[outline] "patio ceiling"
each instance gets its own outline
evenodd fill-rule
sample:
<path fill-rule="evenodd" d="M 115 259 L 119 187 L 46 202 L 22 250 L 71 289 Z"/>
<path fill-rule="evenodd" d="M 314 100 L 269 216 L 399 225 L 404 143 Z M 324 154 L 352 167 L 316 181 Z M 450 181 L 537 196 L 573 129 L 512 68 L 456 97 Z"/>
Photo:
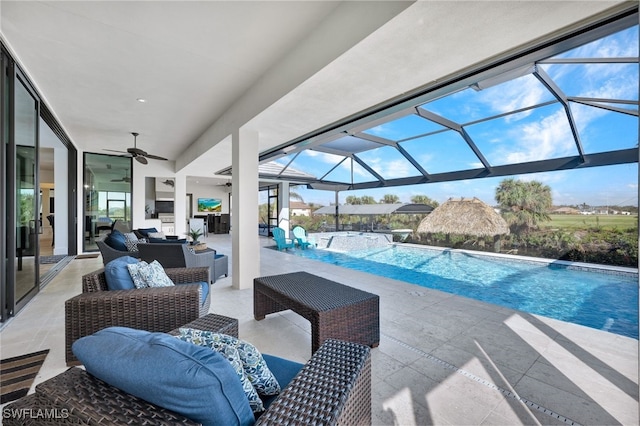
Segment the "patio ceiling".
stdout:
<path fill-rule="evenodd" d="M 630 55 L 564 58 L 561 53 L 637 24 L 637 1 L 558 1 L 501 2 L 399 1 L 190 2 L 26 1 L 1 0 L 0 5 L 0 38 L 23 68 L 75 145 L 82 151 L 105 153 L 103 149 L 125 150 L 132 145 L 130 131 L 140 132 L 139 147 L 170 160 L 175 173 L 212 178 L 231 171 L 231 128 L 245 127 L 260 134 L 260 163 L 278 162 L 278 167 L 262 167 L 261 180 L 287 180 L 327 189 L 351 189 L 424 183 L 637 161 L 637 141 L 619 137 L 611 149 L 592 144 L 593 133 L 607 131 L 581 122 L 580 109 L 591 116 L 596 109 L 616 118 L 615 128 L 623 132 L 637 122 L 637 97 L 611 93 L 583 93 L 571 91 L 562 81 L 594 67 L 634 69 L 637 89 L 637 36 L 628 44 Z M 530 158 L 525 155 L 537 141 L 523 138 L 532 127 L 556 119 L 567 123 L 555 148 Z M 530 83 L 541 98 L 511 95 L 497 111 L 486 107 L 487 98 Z M 582 31 L 585 22 L 611 20 L 620 14 L 628 17 L 592 33 Z M 500 122 L 511 125 L 514 134 L 496 131 Z M 576 38 L 565 37 L 568 32 L 581 29 Z M 446 102 L 466 97 L 453 107 Z M 460 105 L 471 108 L 465 117 Z M 211 184 L 225 184 L 227 176 Z M 529 86 L 519 92 L 533 94 Z M 514 75 L 525 76 L 507 83 Z M 442 158 L 457 158 L 453 164 Z"/>
<path fill-rule="evenodd" d="M 624 18 L 520 54 L 487 70 L 474 70 L 449 82 L 435 84 L 345 122 L 339 122 L 262 154 L 262 163 L 280 165 L 279 173 L 260 176 L 288 180 L 287 168 L 304 170 L 315 177 L 297 180 L 315 189 L 349 190 L 451 181 L 630 163 L 638 162 L 638 113 L 639 59 L 637 13 Z"/>

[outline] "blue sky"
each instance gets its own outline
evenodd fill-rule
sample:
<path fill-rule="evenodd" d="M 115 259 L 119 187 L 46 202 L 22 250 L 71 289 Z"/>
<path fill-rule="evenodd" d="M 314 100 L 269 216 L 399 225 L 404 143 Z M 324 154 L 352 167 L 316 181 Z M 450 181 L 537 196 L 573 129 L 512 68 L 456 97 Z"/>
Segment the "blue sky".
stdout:
<path fill-rule="evenodd" d="M 570 156 L 578 153 L 565 110 L 558 102 L 533 109 L 526 108 L 556 99 L 531 72 L 522 76 L 478 91 L 468 88 L 421 105 L 424 110 L 462 125 L 491 165 L 500 165 Z M 481 167 L 481 163 L 458 132 L 448 130 L 441 125 L 411 114 L 369 129 L 365 133 L 396 141 L 430 173 L 440 173 Z M 638 205 L 638 166 L 633 164 L 515 176 L 519 179 L 539 181 L 551 186 L 554 204 Z M 568 97 L 630 101 L 636 104 L 603 102 L 603 104 L 638 111 L 639 70 L 637 63 L 586 63 L 542 64 L 538 65 Z M 572 102 L 571 109 L 584 150 L 587 154 L 638 147 L 638 117 Z M 386 194 L 395 194 L 404 202 L 409 202 L 412 195 L 426 195 L 441 203 L 451 197 L 476 197 L 489 204 L 495 204 L 495 188 L 505 177 L 358 191 L 340 192 L 340 204 L 350 195 L 371 195 L 378 201 Z M 614 58 L 638 56 L 638 25 L 628 29 L 561 54 L 555 58 Z M 420 172 L 394 148 L 384 147 L 360 152 L 359 156 L 385 179 L 419 176 Z M 320 177 L 327 173 L 343 158 L 333 154 L 305 151 L 290 166 Z M 327 175 L 328 180 L 364 182 L 376 179 L 357 163 L 352 171 L 348 160 Z M 299 187 L 294 190 L 308 202 L 327 205 L 335 201 L 334 192 L 312 190 Z M 481 122 L 476 121 L 517 110 L 520 112 Z M 345 137 L 343 142 L 358 142 Z"/>

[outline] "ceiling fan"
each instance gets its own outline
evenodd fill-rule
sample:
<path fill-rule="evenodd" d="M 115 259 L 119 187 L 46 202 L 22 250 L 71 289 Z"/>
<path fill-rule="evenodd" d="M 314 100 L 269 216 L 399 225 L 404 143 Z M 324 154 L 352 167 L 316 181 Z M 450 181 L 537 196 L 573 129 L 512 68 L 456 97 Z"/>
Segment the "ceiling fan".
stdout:
<path fill-rule="evenodd" d="M 137 137 L 140 133 L 134 132 L 130 133 L 134 136 L 134 147 L 127 149 L 127 151 L 121 151 L 106 149 L 104 150 L 107 151 L 125 153 L 129 154 L 132 158 L 136 159 L 139 163 L 144 164 L 148 164 L 148 159 L 163 160 L 167 160 L 166 158 L 150 154 L 145 151 L 141 149 L 137 148 Z"/>
<path fill-rule="evenodd" d="M 131 183 L 131 177 L 129 176 L 128 169 L 126 169 L 125 176 L 119 179 L 112 179 L 111 182 L 122 182 Z"/>

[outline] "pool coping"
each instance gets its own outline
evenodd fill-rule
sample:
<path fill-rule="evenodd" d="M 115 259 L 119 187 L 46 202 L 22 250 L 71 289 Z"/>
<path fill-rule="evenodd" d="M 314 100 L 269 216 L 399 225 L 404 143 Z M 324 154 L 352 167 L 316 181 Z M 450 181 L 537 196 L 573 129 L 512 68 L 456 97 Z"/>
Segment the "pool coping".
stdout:
<path fill-rule="evenodd" d="M 552 265 L 550 264 L 563 266 L 573 270 L 580 270 L 590 272 L 633 277 L 638 278 L 639 273 L 638 268 L 623 267 L 610 265 L 594 264 L 582 262 L 568 261 L 555 259 L 516 255 L 500 253 L 494 253 L 462 249 L 457 249 L 444 247 L 407 243 L 394 243 L 389 245 L 400 247 L 409 247 L 419 249 L 426 249 L 440 251 L 447 251 L 457 253 L 462 253 L 475 256 L 479 256 L 500 258 L 518 262 L 539 264 Z"/>

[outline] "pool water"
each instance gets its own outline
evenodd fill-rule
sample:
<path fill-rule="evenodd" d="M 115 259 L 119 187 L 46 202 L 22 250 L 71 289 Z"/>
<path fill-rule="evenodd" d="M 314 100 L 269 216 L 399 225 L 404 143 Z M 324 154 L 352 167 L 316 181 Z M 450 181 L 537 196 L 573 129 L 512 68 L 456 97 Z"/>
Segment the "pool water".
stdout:
<path fill-rule="evenodd" d="M 466 252 L 394 246 L 354 251 L 344 253 L 325 250 L 294 250 L 290 252 L 296 255 L 415 284 L 486 302 L 582 325 L 638 339 L 638 278 L 636 274 L 617 274 L 593 272 L 571 269 L 561 265 L 507 260 L 503 258 L 471 254 Z"/>

